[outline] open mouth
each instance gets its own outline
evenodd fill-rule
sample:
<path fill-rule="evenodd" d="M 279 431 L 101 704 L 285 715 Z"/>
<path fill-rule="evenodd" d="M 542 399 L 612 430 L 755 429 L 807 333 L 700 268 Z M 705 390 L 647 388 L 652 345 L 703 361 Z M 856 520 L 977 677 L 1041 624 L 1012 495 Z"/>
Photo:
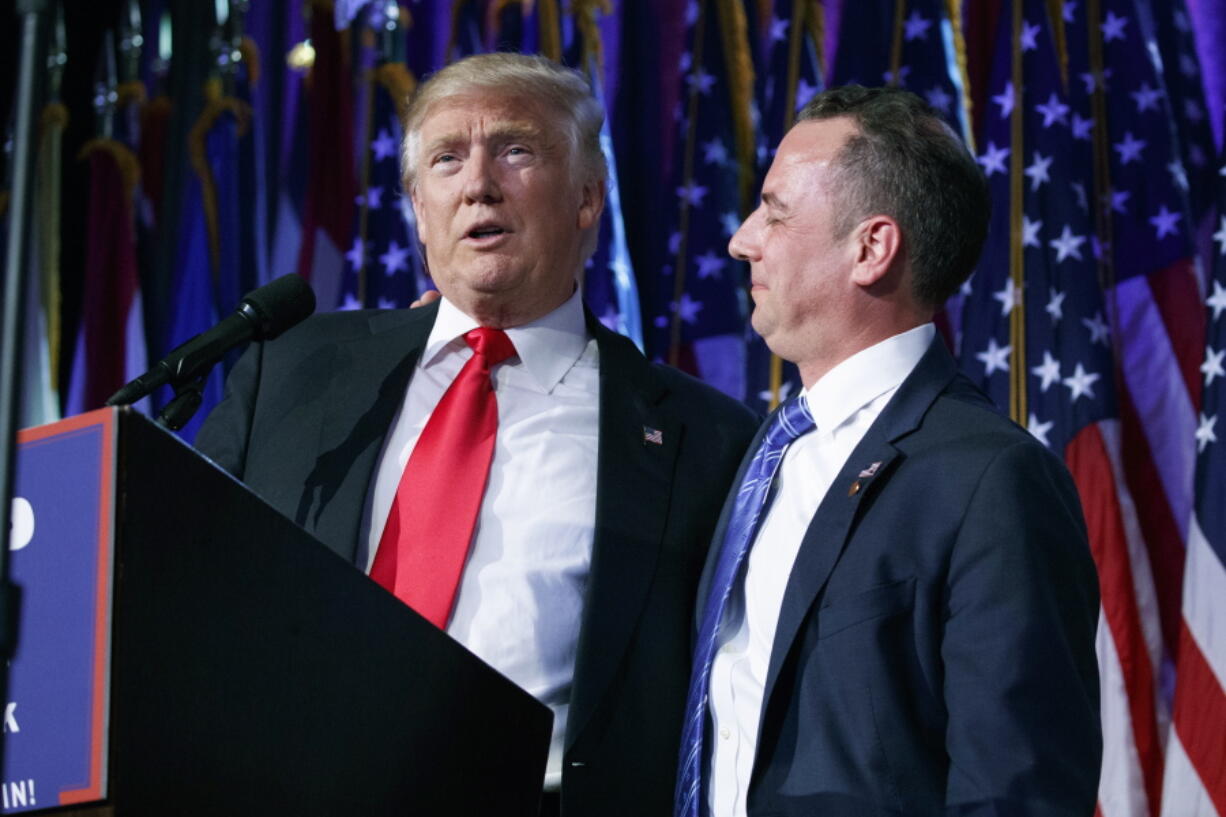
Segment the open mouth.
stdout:
<path fill-rule="evenodd" d="M 487 239 L 507 234 L 508 231 L 501 227 L 494 225 L 481 225 L 470 230 L 466 235 L 469 239 L 480 240 Z"/>

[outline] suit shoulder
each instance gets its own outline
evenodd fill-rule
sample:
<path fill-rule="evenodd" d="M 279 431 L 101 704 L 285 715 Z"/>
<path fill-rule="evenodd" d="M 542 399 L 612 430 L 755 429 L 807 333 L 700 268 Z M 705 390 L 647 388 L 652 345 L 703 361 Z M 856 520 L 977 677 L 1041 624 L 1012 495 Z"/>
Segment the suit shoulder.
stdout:
<path fill-rule="evenodd" d="M 950 422 L 961 423 L 967 431 L 1022 438 L 1038 443 L 1028 432 L 1009 418 L 986 394 L 959 372 L 934 402 L 931 413 Z"/>
<path fill-rule="evenodd" d="M 1012 420 L 985 394 L 962 374 L 958 374 L 935 400 L 926 415 L 921 426 L 926 436 L 933 445 L 944 447 L 952 451 L 978 450 L 990 459 L 1005 449 L 1014 448 L 1063 467 L 1058 457 L 1025 429 Z"/>
<path fill-rule="evenodd" d="M 386 313 L 386 310 L 350 310 L 333 312 L 315 313 L 299 324 L 286 331 L 278 340 L 291 341 L 300 343 L 310 338 L 333 340 L 337 338 L 368 331 L 370 320 L 375 316 Z"/>
<path fill-rule="evenodd" d="M 316 313 L 273 340 L 266 342 L 268 353 L 274 356 L 284 355 L 294 357 L 309 353 L 334 344 L 368 336 L 379 324 L 412 323 L 425 319 L 426 315 L 417 315 L 415 310 L 381 310 L 369 309 Z"/>
<path fill-rule="evenodd" d="M 667 364 L 649 363 L 656 376 L 670 388 L 679 403 L 689 415 L 715 423 L 744 429 L 752 434 L 760 424 L 761 418 L 744 403 L 724 393 L 710 385 Z"/>

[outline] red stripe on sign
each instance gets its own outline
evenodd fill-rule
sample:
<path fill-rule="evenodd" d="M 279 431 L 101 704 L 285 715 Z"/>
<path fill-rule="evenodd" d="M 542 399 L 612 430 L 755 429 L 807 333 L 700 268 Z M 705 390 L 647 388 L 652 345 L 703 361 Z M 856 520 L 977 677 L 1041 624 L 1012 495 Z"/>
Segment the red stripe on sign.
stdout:
<path fill-rule="evenodd" d="M 1154 302 L 1160 314 L 1194 408 L 1198 412 L 1201 405 L 1202 378 L 1199 369 L 1204 357 L 1205 339 L 1204 304 L 1197 282 L 1191 258 L 1178 261 L 1166 268 L 1151 274 L 1147 278 Z"/>
<path fill-rule="evenodd" d="M 1076 435 L 1066 448 L 1066 461 L 1079 491 L 1086 519 L 1092 553 L 1098 570 L 1102 606 L 1118 656 L 1127 691 L 1133 734 L 1151 814 L 1156 815 L 1161 802 L 1163 771 L 1162 745 L 1159 738 L 1155 708 L 1156 693 L 1153 670 L 1142 630 L 1115 481 L 1098 426 L 1092 423 Z"/>
<path fill-rule="evenodd" d="M 1189 760 L 1196 771 L 1204 788 L 1219 814 L 1226 815 L 1226 693 L 1187 626 L 1185 622 L 1181 628 L 1177 656 L 1177 681 L 1173 714 L 1173 724 Z"/>
<path fill-rule="evenodd" d="M 109 700 L 108 685 L 110 662 L 110 594 L 112 571 L 110 562 L 113 549 L 114 478 L 116 457 L 115 438 L 118 412 L 123 409 L 104 408 L 53 425 L 59 427 L 69 427 L 82 418 L 95 418 L 95 423 L 101 427 L 98 525 L 96 542 L 97 554 L 94 607 L 94 651 L 91 676 L 90 761 L 88 782 L 82 788 L 62 790 L 58 795 L 59 805 L 78 804 L 101 800 L 104 796 L 103 786 L 106 732 Z"/>
<path fill-rule="evenodd" d="M 18 444 L 23 445 L 56 437 L 67 433 L 81 430 L 110 422 L 108 417 L 114 414 L 118 409 L 107 407 L 80 414 L 45 425 L 32 427 L 18 431 L 16 437 Z"/>
<path fill-rule="evenodd" d="M 1179 527 L 1176 522 L 1136 408 L 1126 387 L 1118 390 L 1121 420 L 1121 453 L 1126 484 L 1135 506 L 1138 521 L 1148 554 L 1159 610 L 1161 630 L 1166 653 L 1173 654 L 1182 620 L 1182 595 L 1185 549 Z"/>

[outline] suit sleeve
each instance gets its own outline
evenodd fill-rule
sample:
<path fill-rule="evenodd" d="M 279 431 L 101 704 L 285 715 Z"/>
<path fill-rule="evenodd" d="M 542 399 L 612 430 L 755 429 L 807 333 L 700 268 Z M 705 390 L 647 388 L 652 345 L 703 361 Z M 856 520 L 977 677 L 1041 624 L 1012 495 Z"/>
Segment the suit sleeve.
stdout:
<path fill-rule="evenodd" d="M 228 376 L 222 401 L 216 405 L 200 428 L 194 444 L 199 451 L 239 479 L 243 478 L 263 358 L 263 343 L 253 343 L 241 357 Z"/>
<path fill-rule="evenodd" d="M 1066 469 L 1042 447 L 1028 441 L 1005 448 L 987 467 L 967 507 L 950 559 L 941 652 L 945 670 L 944 697 L 948 712 L 946 744 L 950 762 L 946 793 L 949 815 L 1087 817 L 1094 812 L 1101 755 L 1095 632 L 1098 616 L 1098 586 L 1076 490 Z"/>

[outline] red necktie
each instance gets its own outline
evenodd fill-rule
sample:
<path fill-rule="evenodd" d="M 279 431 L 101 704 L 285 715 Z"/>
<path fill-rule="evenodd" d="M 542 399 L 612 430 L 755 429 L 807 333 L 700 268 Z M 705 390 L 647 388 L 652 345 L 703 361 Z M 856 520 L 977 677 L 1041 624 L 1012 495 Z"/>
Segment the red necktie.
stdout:
<path fill-rule="evenodd" d="M 433 411 L 414 448 L 400 480 L 369 576 L 441 629 L 450 617 L 461 573 L 468 554 L 493 455 L 498 423 L 497 404 L 490 377 L 491 368 L 515 354 L 514 346 L 502 330 L 480 327 L 463 335 L 473 353 Z"/>

